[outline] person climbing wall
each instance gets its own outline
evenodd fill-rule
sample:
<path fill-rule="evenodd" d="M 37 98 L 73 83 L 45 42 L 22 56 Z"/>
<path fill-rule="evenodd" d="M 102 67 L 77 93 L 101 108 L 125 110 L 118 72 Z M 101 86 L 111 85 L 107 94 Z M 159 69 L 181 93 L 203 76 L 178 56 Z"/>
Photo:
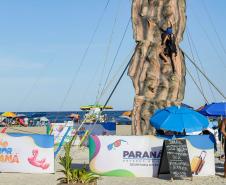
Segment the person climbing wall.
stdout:
<path fill-rule="evenodd" d="M 175 73 L 175 68 L 174 59 L 177 55 L 177 48 L 175 43 L 176 41 L 176 39 L 173 33 L 173 30 L 171 22 L 170 25 L 166 30 L 163 30 L 161 27 L 160 29 L 163 33 L 161 35 L 162 42 L 161 45 L 163 46 L 163 50 L 160 54 L 160 57 L 167 63 L 169 63 L 168 57 L 169 57 L 172 67 L 173 73 Z"/>

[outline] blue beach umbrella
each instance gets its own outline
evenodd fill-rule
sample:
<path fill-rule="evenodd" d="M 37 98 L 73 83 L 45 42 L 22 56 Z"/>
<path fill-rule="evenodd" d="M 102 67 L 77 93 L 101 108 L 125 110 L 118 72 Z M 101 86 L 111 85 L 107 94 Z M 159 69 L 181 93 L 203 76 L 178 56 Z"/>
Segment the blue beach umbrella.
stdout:
<path fill-rule="evenodd" d="M 156 129 L 160 129 L 172 131 L 181 132 L 190 132 L 201 131 L 207 128 L 209 124 L 207 118 L 199 113 L 191 109 L 186 108 L 182 107 L 172 106 L 164 109 L 159 110 L 155 112 L 155 114 L 151 117 L 150 122 Z"/>
<path fill-rule="evenodd" d="M 204 115 L 209 116 L 219 117 L 218 116 L 226 117 L 226 102 L 220 102 L 218 103 L 212 103 L 208 105 L 207 105 L 201 110 L 199 112 Z"/>

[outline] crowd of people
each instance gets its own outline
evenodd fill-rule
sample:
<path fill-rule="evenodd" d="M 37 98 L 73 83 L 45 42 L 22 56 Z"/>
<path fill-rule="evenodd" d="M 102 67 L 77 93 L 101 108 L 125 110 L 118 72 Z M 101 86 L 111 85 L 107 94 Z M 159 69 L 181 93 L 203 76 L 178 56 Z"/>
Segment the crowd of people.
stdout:
<path fill-rule="evenodd" d="M 26 117 L 20 118 L 22 117 L 6 118 L 8 117 L 4 118 L 0 121 L 0 127 L 11 126 L 21 126 L 25 127 L 32 126 L 45 126 L 49 124 L 50 124 L 50 122 L 46 117 L 45 119 L 41 118 L 30 118 Z"/>

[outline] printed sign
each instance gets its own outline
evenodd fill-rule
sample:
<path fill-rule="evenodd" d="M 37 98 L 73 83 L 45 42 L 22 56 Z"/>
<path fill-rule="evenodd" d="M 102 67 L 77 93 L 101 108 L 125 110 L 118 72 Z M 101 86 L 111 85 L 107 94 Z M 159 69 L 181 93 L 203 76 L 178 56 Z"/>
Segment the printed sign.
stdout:
<path fill-rule="evenodd" d="M 160 159 L 163 140 L 155 137 L 149 136 L 100 136 L 92 135 L 89 140 L 90 156 L 90 169 L 94 172 L 102 175 L 111 176 L 124 176 L 149 177 L 156 176 L 159 164 Z"/>
<path fill-rule="evenodd" d="M 211 135 L 200 135 L 198 136 L 190 136 L 186 137 L 189 156 L 191 167 L 191 169 L 193 176 L 208 176 L 215 175 L 215 166 L 214 149 L 214 145 Z"/>
<path fill-rule="evenodd" d="M 34 173 L 54 173 L 54 140 L 53 136 L 46 135 L 32 134 L 7 133 L 9 134 L 0 134 L 0 172 L 13 172 Z"/>
<path fill-rule="evenodd" d="M 158 175 L 163 174 L 170 174 L 173 179 L 182 179 L 188 177 L 192 177 L 191 168 L 188 151 L 185 139 L 181 139 L 175 140 L 177 139 L 174 139 L 170 140 L 164 140 L 162 154 L 160 162 L 159 170 Z"/>
<path fill-rule="evenodd" d="M 171 139 L 170 137 L 140 136 L 99 136 L 93 135 L 89 137 L 89 150 L 90 168 L 93 172 L 101 175 L 112 176 L 123 176 L 146 177 L 153 177 L 157 176 L 162 151 L 163 141 L 167 139 Z M 202 136 L 188 136 L 184 137 L 187 141 L 187 145 L 189 157 L 192 167 L 192 161 L 196 160 L 197 156 L 199 157 L 201 152 L 205 151 L 205 162 L 202 166 L 198 173 L 193 173 L 193 175 L 206 176 L 215 175 L 214 148 L 212 141 L 207 134 Z"/>

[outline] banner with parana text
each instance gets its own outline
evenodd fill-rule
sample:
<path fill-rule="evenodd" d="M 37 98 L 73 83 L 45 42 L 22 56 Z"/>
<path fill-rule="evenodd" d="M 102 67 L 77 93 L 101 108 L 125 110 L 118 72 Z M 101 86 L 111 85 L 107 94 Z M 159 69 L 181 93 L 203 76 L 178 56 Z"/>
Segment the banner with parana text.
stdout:
<path fill-rule="evenodd" d="M 163 143 L 164 139 L 170 139 L 169 137 L 141 136 L 100 136 L 92 135 L 89 139 L 89 146 L 90 168 L 93 172 L 101 175 L 110 176 L 122 176 L 145 177 L 153 177 L 157 176 L 159 166 Z M 202 136 L 189 136 L 185 137 L 187 144 L 189 156 L 190 161 L 193 175 L 204 176 L 215 175 L 214 149 L 213 142 L 207 134 Z"/>
<path fill-rule="evenodd" d="M 12 133 L 6 134 L 0 134 L 0 172 L 12 172 L 33 173 L 54 173 L 54 137 L 49 135 L 30 134 Z"/>

